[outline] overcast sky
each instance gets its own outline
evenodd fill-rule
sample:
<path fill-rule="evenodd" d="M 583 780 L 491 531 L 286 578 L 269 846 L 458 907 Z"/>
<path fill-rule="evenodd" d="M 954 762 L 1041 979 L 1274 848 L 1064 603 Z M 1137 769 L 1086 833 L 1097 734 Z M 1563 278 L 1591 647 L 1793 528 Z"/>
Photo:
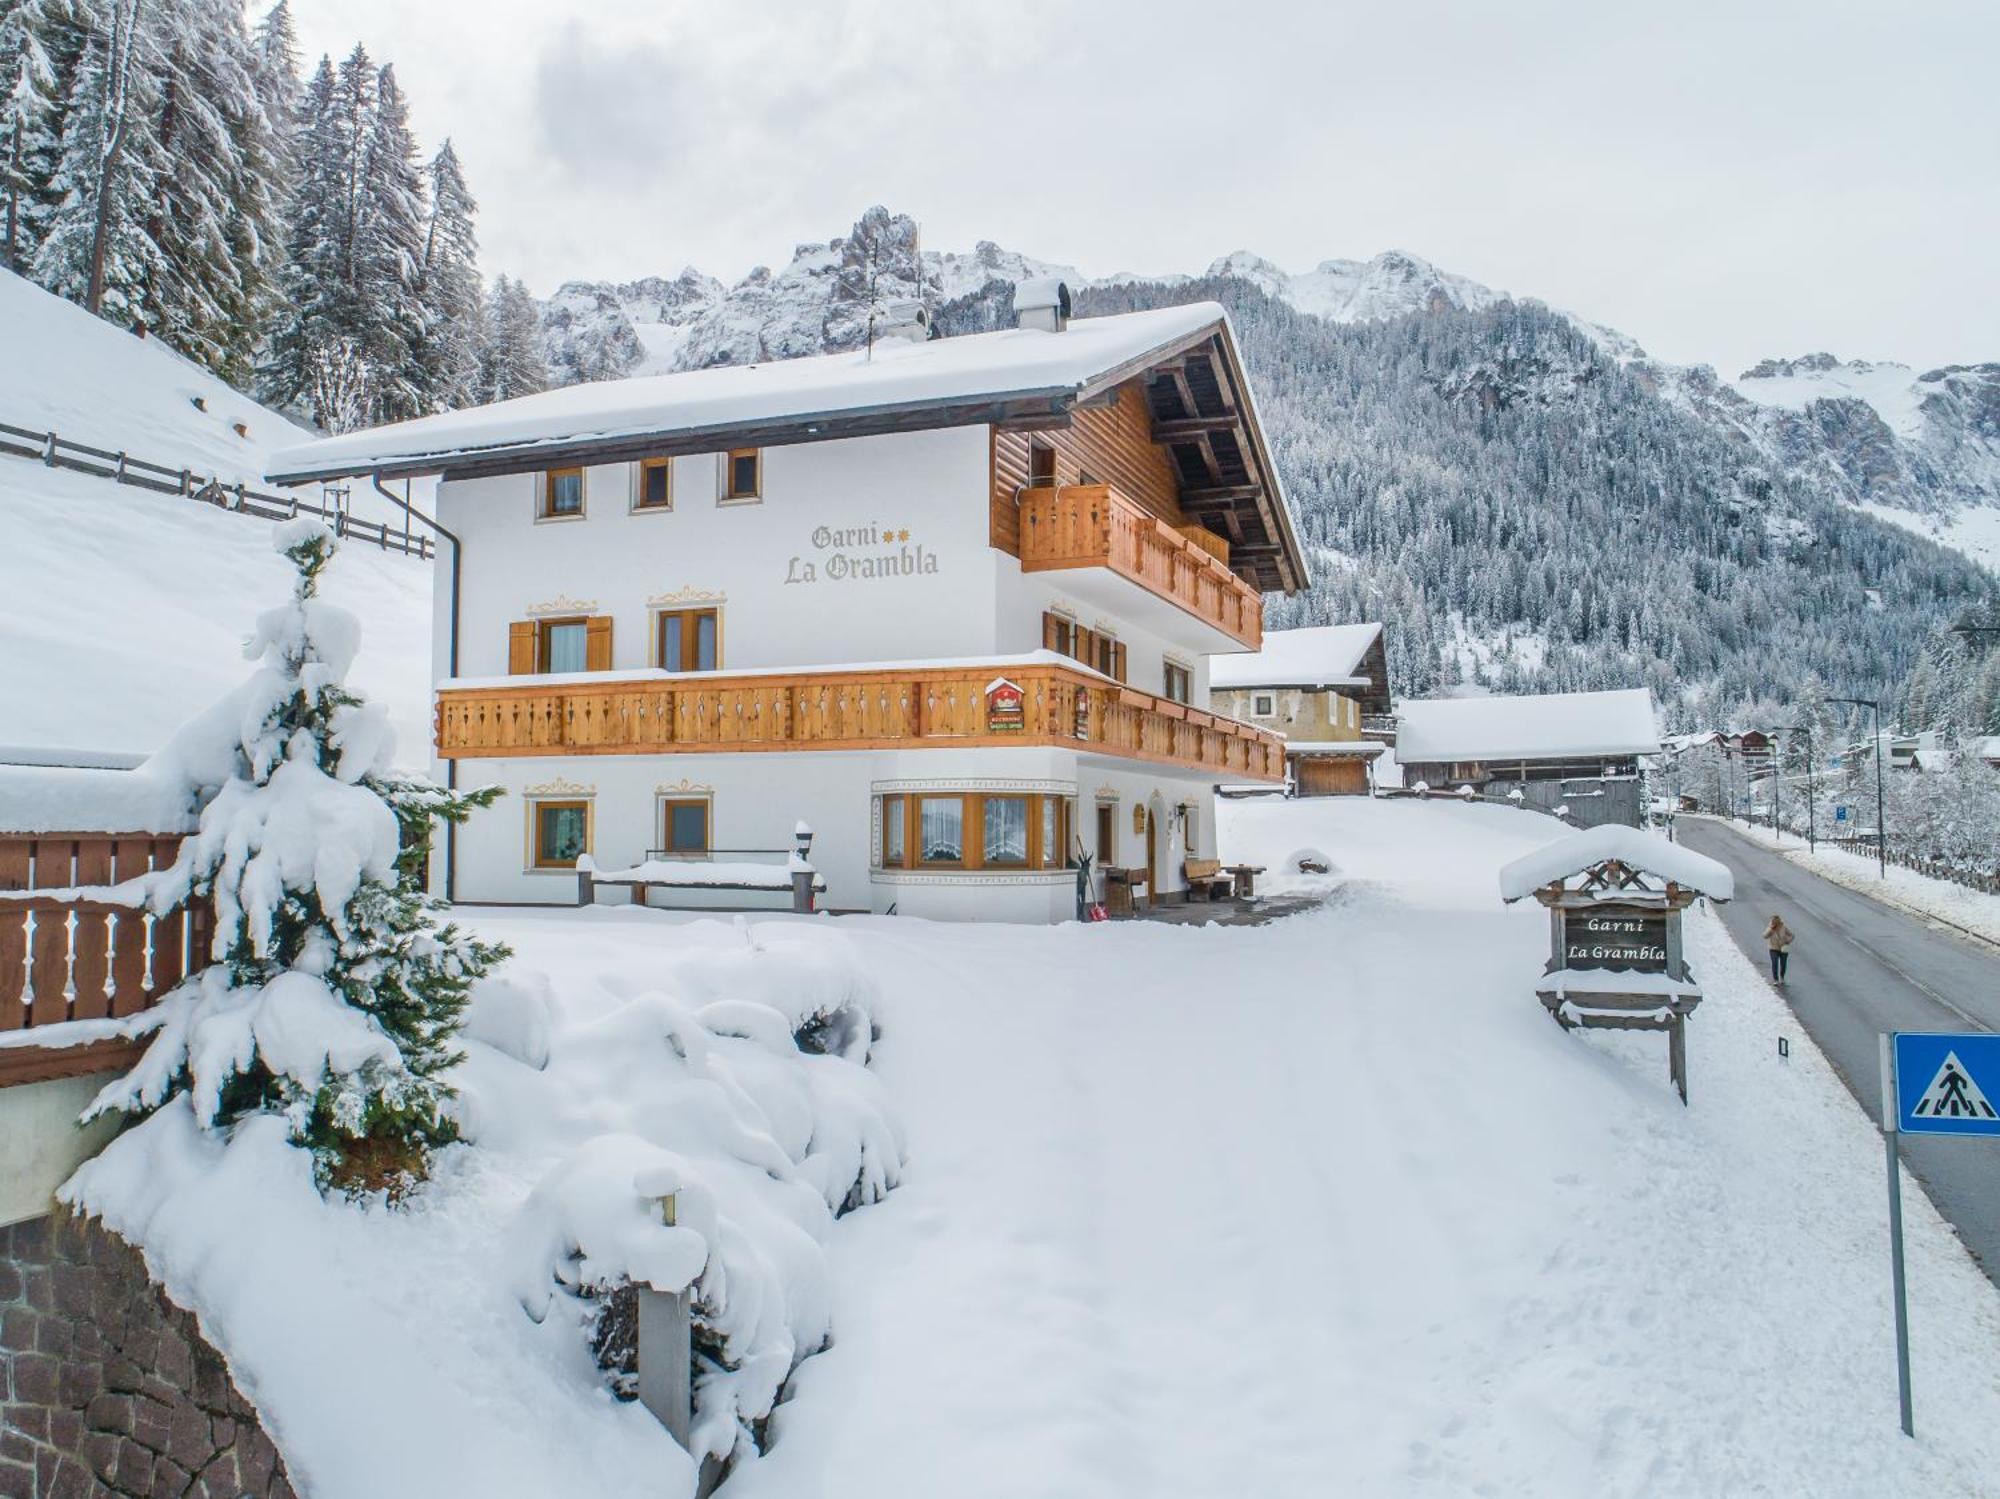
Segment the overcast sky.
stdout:
<path fill-rule="evenodd" d="M 876 201 L 920 219 L 927 249 L 968 249 L 981 238 L 1097 273 L 1196 269 L 1241 247 L 1293 269 L 1393 248 L 1622 329 L 1662 358 L 1738 371 L 1761 356 L 1817 350 L 1921 365 L 2000 358 L 2000 178 L 2000 4 L 1636 3 L 1620 0 L 1413 3 L 1409 0 L 1083 0 L 969 4 L 922 0 L 293 0 L 309 60 L 362 43 L 398 68 L 426 148 L 451 135 L 480 200 L 484 268 L 525 276 L 539 294 L 565 279 L 670 274 L 689 262 L 728 280 L 842 231 Z"/>

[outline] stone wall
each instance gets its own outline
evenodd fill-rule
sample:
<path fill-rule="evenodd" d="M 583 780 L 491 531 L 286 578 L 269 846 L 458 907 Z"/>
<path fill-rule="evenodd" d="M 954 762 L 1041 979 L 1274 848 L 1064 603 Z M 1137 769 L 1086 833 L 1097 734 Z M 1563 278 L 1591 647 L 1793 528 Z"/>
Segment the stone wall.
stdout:
<path fill-rule="evenodd" d="M 293 1499 L 282 1460 L 250 1403 L 236 1388 L 222 1355 L 202 1336 L 192 1314 L 174 1305 L 150 1279 L 138 1251 L 99 1223 L 60 1212 L 0 1230 L 0 1499 L 68 1499 L 109 1493 L 139 1499 Z"/>

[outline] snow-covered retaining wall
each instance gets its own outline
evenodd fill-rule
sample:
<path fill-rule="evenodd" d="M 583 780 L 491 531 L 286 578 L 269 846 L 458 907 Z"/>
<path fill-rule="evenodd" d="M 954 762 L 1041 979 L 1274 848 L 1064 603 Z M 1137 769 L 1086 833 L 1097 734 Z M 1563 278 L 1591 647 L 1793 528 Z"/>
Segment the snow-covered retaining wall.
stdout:
<path fill-rule="evenodd" d="M 28 1496 L 104 1493 L 136 1497 L 169 1494 L 192 1499 L 291 1499 L 293 1492 L 283 1460 L 220 1353 L 205 1339 L 192 1314 L 172 1303 L 150 1279 L 139 1251 L 95 1220 L 61 1212 L 0 1230 L 0 1389 L 8 1396 L 0 1438 L 0 1494 Z"/>

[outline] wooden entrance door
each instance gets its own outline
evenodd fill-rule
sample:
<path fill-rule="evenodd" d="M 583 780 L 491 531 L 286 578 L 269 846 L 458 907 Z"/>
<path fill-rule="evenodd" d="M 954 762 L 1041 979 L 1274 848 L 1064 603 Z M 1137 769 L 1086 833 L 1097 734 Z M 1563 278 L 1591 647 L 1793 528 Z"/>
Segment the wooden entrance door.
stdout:
<path fill-rule="evenodd" d="M 1148 906 L 1158 904 L 1160 900 L 1160 877 L 1158 853 L 1157 822 L 1153 811 L 1149 806 L 1146 811 L 1145 838 Z"/>

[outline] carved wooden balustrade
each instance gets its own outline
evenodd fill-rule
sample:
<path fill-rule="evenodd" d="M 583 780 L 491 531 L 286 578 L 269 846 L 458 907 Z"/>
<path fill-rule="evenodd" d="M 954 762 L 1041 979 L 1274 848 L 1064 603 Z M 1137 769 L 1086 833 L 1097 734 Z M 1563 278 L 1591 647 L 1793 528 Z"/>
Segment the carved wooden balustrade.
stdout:
<path fill-rule="evenodd" d="M 29 892 L 0 900 L 0 1036 L 67 1022 L 123 1018 L 147 1009 L 190 972 L 205 965 L 212 912 L 205 902 L 160 917 L 132 907 L 76 899 L 73 888 L 114 885 L 172 864 L 181 841 L 180 835 L 34 834 L 0 833 L 0 892 Z M 106 1038 L 68 1047 L 0 1046 L 0 1085 L 130 1064 L 144 1043 Z"/>
<path fill-rule="evenodd" d="M 732 676 L 721 674 L 589 683 L 571 682 L 439 689 L 435 729 L 439 754 L 446 759 L 593 754 L 646 754 L 1030 745 L 1064 747 L 1174 765 L 1244 780 L 1283 780 L 1283 739 L 1266 731 L 1056 665 L 1029 665 Z M 985 690 L 999 676 L 1023 690 L 1019 715 L 993 711 Z"/>
<path fill-rule="evenodd" d="M 1024 572 L 1103 566 L 1218 629 L 1253 651 L 1262 647 L 1263 596 L 1227 567 L 1227 545 L 1220 537 L 1190 535 L 1155 516 L 1106 484 L 1029 488 L 1020 496 L 1021 564 Z"/>

